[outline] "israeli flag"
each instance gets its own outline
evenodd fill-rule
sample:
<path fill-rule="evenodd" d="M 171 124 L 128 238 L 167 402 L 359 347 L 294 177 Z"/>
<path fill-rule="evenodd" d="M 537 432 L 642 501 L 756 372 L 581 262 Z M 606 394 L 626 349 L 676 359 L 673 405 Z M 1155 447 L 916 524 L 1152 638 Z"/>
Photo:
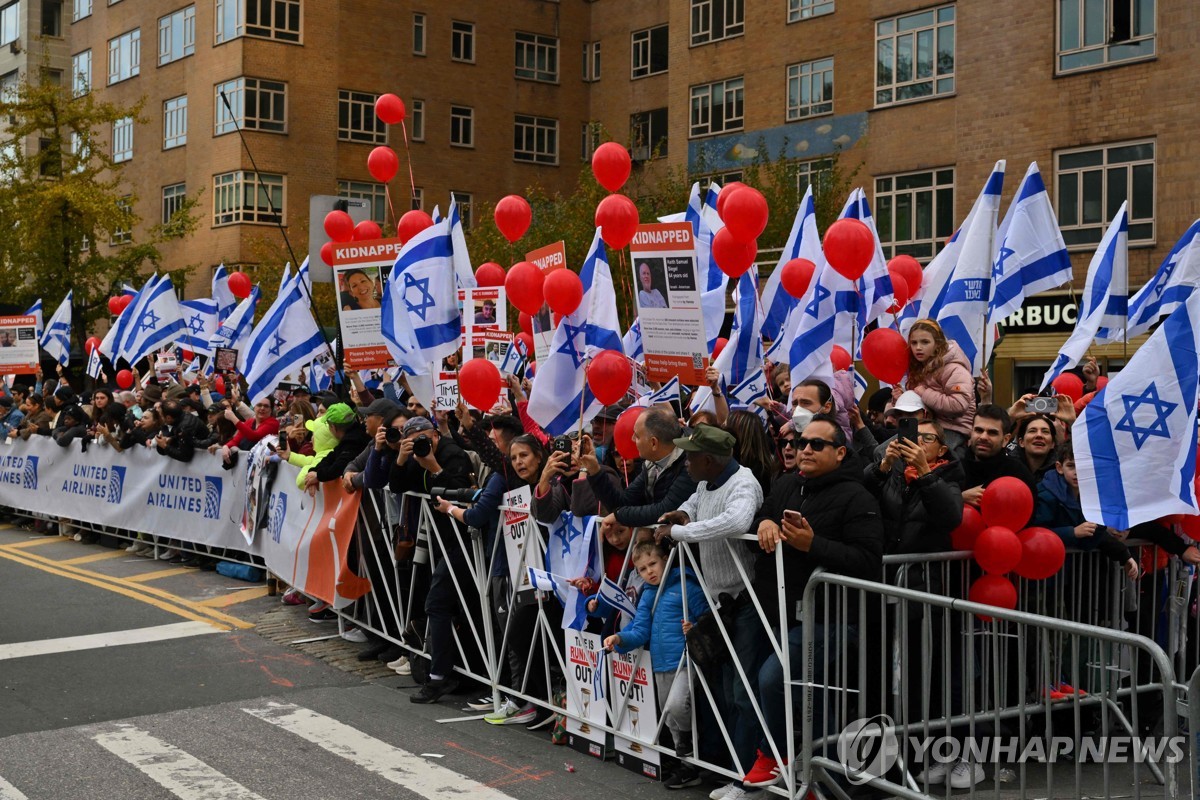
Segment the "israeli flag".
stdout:
<path fill-rule="evenodd" d="M 659 404 L 681 403 L 681 395 L 679 377 L 675 376 L 660 388 L 640 398 L 633 404 L 640 407 L 648 407 Z"/>
<path fill-rule="evenodd" d="M 775 267 L 764 286 L 761 298 L 764 316 L 763 329 L 773 341 L 778 340 L 791 311 L 800 302 L 784 290 L 781 284 L 783 266 L 795 258 L 806 258 L 818 265 L 822 261 L 818 256 L 821 252 L 820 239 L 817 230 L 812 186 L 809 185 L 798 208 L 786 242 Z"/>
<path fill-rule="evenodd" d="M 555 576 L 541 569 L 530 567 L 528 569 L 529 582 L 534 590 L 558 594 L 560 586 Z"/>
<path fill-rule="evenodd" d="M 644 360 L 644 350 L 640 324 L 640 317 L 636 317 L 628 330 L 622 338 L 623 349 L 629 358 L 638 361 Z"/>
<path fill-rule="evenodd" d="M 728 343 L 712 364 L 721 378 L 722 385 L 727 386 L 741 383 L 747 374 L 761 371 L 763 360 L 762 335 L 763 315 L 757 289 L 757 274 L 753 271 L 748 271 L 740 277 L 734 292 L 735 314 Z M 694 410 L 710 407 L 712 392 L 709 386 L 700 386 L 693 395 L 691 405 Z"/>
<path fill-rule="evenodd" d="M 128 283 L 123 283 L 121 293 L 127 296 L 136 296 L 140 291 Z"/>
<path fill-rule="evenodd" d="M 992 273 L 992 256 L 996 235 L 996 227 L 1004 176 L 1005 160 L 996 163 L 962 231 L 959 257 L 939 299 L 936 319 L 949 340 L 955 341 L 972 366 L 972 374 L 978 375 L 982 366 L 984 342 Z"/>
<path fill-rule="evenodd" d="M 93 350 L 89 356 L 85 369 L 85 374 L 96 380 L 100 379 L 103 369 L 100 353 L 98 348 Z"/>
<path fill-rule="evenodd" d="M 867 269 L 857 282 L 858 293 L 856 314 L 857 318 L 856 337 L 860 341 L 868 325 L 876 321 L 894 303 L 894 292 L 883 251 L 869 203 L 863 190 L 857 187 L 852 193 L 839 218 L 859 219 L 871 233 L 874 244 L 874 254 Z M 848 352 L 858 353 L 858 341 L 854 341 L 855 349 Z"/>
<path fill-rule="evenodd" d="M 1001 322 L 1020 308 L 1026 298 L 1069 282 L 1072 277 L 1072 266 L 1068 252 L 1037 164 L 1033 162 L 1029 167 L 996 233 L 997 246 L 992 265 L 992 294 L 988 310 L 988 326 Z"/>
<path fill-rule="evenodd" d="M 604 349 L 623 353 L 612 278 L 598 227 L 580 275 L 585 292 L 579 307 L 573 314 L 564 316 L 554 332 L 548 357 L 538 366 L 528 404 L 528 413 L 551 436 L 561 435 L 580 425 L 585 425 L 602 410 L 603 404 L 596 400 L 586 382 L 585 362 Z"/>
<path fill-rule="evenodd" d="M 1076 327 L 1044 377 L 1039 391 L 1043 390 L 1064 371 L 1076 365 L 1084 355 L 1101 328 L 1107 326 L 1123 328 L 1127 313 L 1128 240 L 1127 203 L 1123 203 L 1115 216 L 1090 263 L 1083 293 L 1080 298 Z"/>
<path fill-rule="evenodd" d="M 290 262 L 287 262 L 282 273 L 279 289 L 279 293 L 282 294 L 292 279 Z"/>
<path fill-rule="evenodd" d="M 790 316 L 788 328 L 772 352 L 782 349 L 784 356 L 773 359 L 790 363 L 791 382 L 794 387 L 807 378 L 818 378 L 833 386 L 833 371 L 830 359 L 834 343 L 853 353 L 853 328 L 856 323 L 859 304 L 858 288 L 854 282 L 844 277 L 826 263 L 822 263 L 809 291 Z"/>
<path fill-rule="evenodd" d="M 1124 338 L 1131 339 L 1147 331 L 1162 317 L 1171 313 L 1189 298 L 1200 281 L 1200 220 L 1196 220 L 1174 246 L 1153 277 L 1128 301 L 1128 324 L 1123 335 L 1122 330 L 1102 329 L 1096 339 L 1101 342 L 1120 341 Z"/>
<path fill-rule="evenodd" d="M 66 366 L 69 361 L 71 346 L 70 342 L 72 323 L 72 303 L 73 291 L 69 291 L 54 313 L 40 339 L 40 344 L 43 350 L 61 365 Z"/>
<path fill-rule="evenodd" d="M 152 280 L 130 305 L 131 316 L 124 337 L 118 344 L 118 357 L 125 358 L 128 363 L 135 364 L 143 358 L 173 342 L 186 329 L 180 305 L 169 274 Z"/>
<path fill-rule="evenodd" d="M 307 365 L 303 371 L 307 386 L 311 394 L 315 394 L 328 389 L 332 386 L 332 378 L 326 371 L 324 363 L 319 360 L 314 360 Z"/>
<path fill-rule="evenodd" d="M 181 302 L 180 307 L 184 322 L 184 331 L 176 338 L 176 343 L 179 347 L 190 350 L 199 355 L 212 356 L 210 340 L 217 329 L 219 316 L 219 302 L 215 299 L 194 299 Z"/>
<path fill-rule="evenodd" d="M 389 351 L 398 365 L 406 367 L 416 374 L 429 373 L 433 364 L 440 363 L 442 358 L 457 351 L 460 346 L 461 317 L 453 262 L 452 243 L 448 222 L 444 221 L 420 232 L 405 244 L 392 268 L 382 300 L 382 330 Z"/>
<path fill-rule="evenodd" d="M 157 282 L 158 276 L 154 275 L 141 290 L 134 290 L 127 284 L 123 285 L 122 294 L 134 298 L 111 324 L 99 348 L 100 352 L 115 364 L 119 355 L 119 344 L 123 341 L 133 315 L 134 309 L 137 304 L 142 292 L 151 288 Z"/>
<path fill-rule="evenodd" d="M 523 375 L 527 355 L 524 351 L 524 345 L 518 340 L 513 340 L 506 349 L 505 356 L 500 365 L 499 370 L 502 374 L 515 375 Z"/>
<path fill-rule="evenodd" d="M 758 370 L 748 376 L 740 383 L 727 391 L 731 408 L 743 408 L 754 412 L 765 422 L 769 421 L 766 409 L 754 404 L 756 400 L 767 397 L 767 379 L 762 370 Z"/>
<path fill-rule="evenodd" d="M 545 571 L 568 580 L 587 577 L 594 580 L 603 574 L 595 541 L 596 516 L 577 517 L 569 511 L 563 511 L 557 521 L 550 525 L 545 558 Z M 586 610 L 587 596 L 574 586 L 556 583 L 556 595 L 565 608 L 561 626 L 565 629 L 582 629 L 586 624 L 587 614 Z"/>
<path fill-rule="evenodd" d="M 637 607 L 633 599 L 615 582 L 606 576 L 604 576 L 598 591 L 599 598 L 612 607 L 630 617 L 636 616 Z"/>
<path fill-rule="evenodd" d="M 304 297 L 301 286 L 302 274 L 298 272 L 285 288 L 250 335 L 246 346 L 239 354 L 239 363 L 248 385 L 247 396 L 252 404 L 272 393 L 286 375 L 299 373 L 302 366 L 320 357 L 328 348 Z"/>
<path fill-rule="evenodd" d="M 478 287 L 468 250 L 460 210 L 452 193 L 448 216 L 450 223 L 450 232 L 452 251 L 452 259 L 458 287 L 464 289 Z M 435 223 L 441 221 L 435 216 Z"/>
<path fill-rule="evenodd" d="M 217 307 L 217 321 L 224 321 L 239 303 L 229 286 L 229 274 L 222 262 L 214 272 L 211 285 L 211 296 Z"/>
<path fill-rule="evenodd" d="M 25 312 L 25 316 L 35 316 L 35 334 L 40 341 L 44 331 L 43 303 L 41 298 L 38 298 L 32 306 Z"/>
<path fill-rule="evenodd" d="M 1194 514 L 1198 511 L 1193 486 L 1196 470 L 1197 397 L 1200 362 L 1197 333 L 1200 328 L 1200 293 L 1192 293 L 1136 352 L 1126 367 L 1098 392 L 1071 428 L 1084 517 L 1118 531 L 1171 514 Z"/>
<path fill-rule="evenodd" d="M 243 299 L 229 315 L 217 325 L 208 342 L 213 353 L 217 347 L 238 349 L 241 343 L 249 334 L 253 328 L 253 320 L 257 304 L 262 295 L 259 286 L 255 285 L 247 298 Z"/>

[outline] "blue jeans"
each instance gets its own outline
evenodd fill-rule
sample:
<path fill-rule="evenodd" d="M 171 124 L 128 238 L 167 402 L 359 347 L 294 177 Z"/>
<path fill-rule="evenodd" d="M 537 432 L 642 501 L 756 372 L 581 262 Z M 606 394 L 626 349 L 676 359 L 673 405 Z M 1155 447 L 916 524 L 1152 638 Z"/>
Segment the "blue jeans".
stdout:
<path fill-rule="evenodd" d="M 723 693 L 726 706 L 732 705 L 732 740 L 740 769 L 743 773 L 749 770 L 755 760 L 757 746 L 763 734 L 752 700 L 759 692 L 760 669 L 769 649 L 767 636 L 753 604 L 748 603 L 736 613 L 731 639 L 736 657 L 750 683 L 748 688 L 741 680 L 733 663 L 727 663 L 722 670 Z M 729 719 L 728 707 L 725 716 Z M 763 712 L 766 719 L 766 708 Z"/>
<path fill-rule="evenodd" d="M 785 760 L 789 761 L 794 753 L 789 753 L 786 738 L 785 677 L 780 659 L 773 652 L 758 673 L 759 696 L 768 734 Z M 787 645 L 792 675 L 791 680 L 799 680 L 802 672 L 801 661 L 803 657 L 803 626 L 797 625 L 789 630 Z M 817 625 L 814 634 L 814 667 L 811 679 L 814 684 L 823 683 L 826 674 L 824 625 Z M 813 738 L 819 738 L 827 734 L 824 716 L 826 691 L 815 685 L 813 692 Z M 802 721 L 804 686 L 792 686 L 792 705 L 794 728 Z M 845 634 L 851 647 L 857 638 L 855 626 L 846 626 Z M 758 745 L 764 754 L 771 755 L 768 739 L 763 738 Z M 831 646 L 837 651 L 839 634 L 835 626 Z M 795 750 L 799 749 L 801 738 L 797 736 L 794 745 Z"/>

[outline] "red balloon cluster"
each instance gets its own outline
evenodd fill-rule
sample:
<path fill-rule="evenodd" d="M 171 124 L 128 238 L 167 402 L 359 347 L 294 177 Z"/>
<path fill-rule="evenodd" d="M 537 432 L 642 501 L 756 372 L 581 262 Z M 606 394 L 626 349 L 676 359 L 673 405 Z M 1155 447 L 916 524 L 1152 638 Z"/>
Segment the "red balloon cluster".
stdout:
<path fill-rule="evenodd" d="M 608 246 L 618 250 L 625 248 L 633 238 L 640 220 L 635 203 L 627 197 L 619 194 L 610 194 L 601 200 L 596 209 L 594 222 L 601 230 L 601 237 Z"/>
<path fill-rule="evenodd" d="M 476 269 L 475 276 L 478 287 L 495 287 L 504 286 L 506 275 L 504 268 L 495 262 L 485 262 Z"/>
<path fill-rule="evenodd" d="M 248 298 L 252 290 L 252 283 L 249 277 L 244 273 L 240 271 L 236 271 L 228 276 L 228 287 L 231 293 L 238 299 L 243 299 Z"/>
<path fill-rule="evenodd" d="M 910 300 L 919 290 L 923 281 L 923 270 L 920 264 L 914 257 L 907 255 L 899 255 L 888 261 L 887 268 L 893 281 L 898 277 L 903 280 L 907 288 Z"/>
<path fill-rule="evenodd" d="M 616 192 L 620 190 L 628 179 L 631 169 L 631 157 L 626 148 L 614 142 L 606 142 L 597 147 L 592 156 L 591 164 L 593 173 L 598 183 L 610 192 Z"/>
<path fill-rule="evenodd" d="M 620 414 L 614 427 L 613 441 L 618 453 L 627 459 L 635 459 L 640 455 L 634 440 L 634 426 L 637 420 L 646 409 L 642 407 L 635 406 L 628 409 Z"/>
<path fill-rule="evenodd" d="M 568 268 L 559 268 L 546 275 L 543 284 L 543 291 L 545 302 L 553 312 L 564 316 L 574 313 L 579 307 L 583 298 L 584 290 L 579 276 Z"/>
<path fill-rule="evenodd" d="M 397 235 L 403 244 L 408 241 L 425 229 L 433 226 L 433 219 L 429 214 L 421 210 L 410 210 L 401 217 L 397 224 Z"/>
<path fill-rule="evenodd" d="M 864 336 L 861 346 L 862 360 L 866 369 L 879 380 L 889 384 L 897 384 L 907 372 L 909 359 L 909 348 L 904 336 L 897 331 L 889 328 L 877 328 Z"/>
<path fill-rule="evenodd" d="M 911 292 L 905 279 L 901 276 L 893 273 L 890 277 L 893 289 L 893 303 L 888 307 L 887 312 L 893 314 L 899 313 L 911 298 Z"/>
<path fill-rule="evenodd" d="M 738 278 L 752 266 L 757 253 L 757 238 L 764 230 L 769 218 L 769 211 L 766 199 L 758 190 L 739 182 L 733 182 L 722 189 L 718 197 L 717 209 L 724 226 L 713 238 L 712 247 L 713 257 L 721 270 L 731 277 Z"/>
<path fill-rule="evenodd" d="M 786 292 L 792 297 L 799 300 L 806 294 L 816 270 L 815 264 L 810 259 L 796 258 L 790 260 L 784 264 L 781 275 L 781 284 Z"/>
<path fill-rule="evenodd" d="M 959 551 L 974 550 L 977 537 L 987 527 L 979 511 L 970 505 L 964 505 L 961 524 L 951 533 L 951 542 L 954 550 Z"/>
<path fill-rule="evenodd" d="M 508 195 L 498 201 L 494 210 L 494 218 L 496 226 L 502 234 L 510 243 L 514 243 L 522 237 L 530 227 L 532 215 L 530 205 L 524 198 L 517 195 Z"/>
<path fill-rule="evenodd" d="M 588 385 L 596 399 L 605 405 L 613 405 L 622 399 L 628 390 L 632 380 L 632 370 L 629 360 L 621 353 L 614 350 L 604 350 L 597 354 L 588 365 L 586 375 Z"/>
<path fill-rule="evenodd" d="M 875 253 L 874 239 L 869 228 L 860 220 L 852 218 L 844 218 L 836 221 L 827 229 L 823 242 L 824 253 L 829 264 L 834 270 L 850 280 L 856 280 L 862 276 L 868 268 Z"/>
<path fill-rule="evenodd" d="M 460 395 L 468 404 L 482 411 L 487 411 L 494 407 L 499 399 L 503 383 L 498 369 L 492 362 L 482 358 L 473 358 L 463 364 L 459 371 L 458 379 Z"/>
<path fill-rule="evenodd" d="M 522 261 L 512 266 L 508 271 L 504 281 L 508 300 L 520 311 L 533 315 L 539 312 L 544 302 L 544 283 L 545 277 L 541 270 L 529 262 Z"/>
<path fill-rule="evenodd" d="M 324 220 L 324 229 L 327 235 L 333 242 L 341 243 L 350 242 L 353 238 L 355 224 L 349 214 L 344 211 L 336 210 L 328 213 Z"/>

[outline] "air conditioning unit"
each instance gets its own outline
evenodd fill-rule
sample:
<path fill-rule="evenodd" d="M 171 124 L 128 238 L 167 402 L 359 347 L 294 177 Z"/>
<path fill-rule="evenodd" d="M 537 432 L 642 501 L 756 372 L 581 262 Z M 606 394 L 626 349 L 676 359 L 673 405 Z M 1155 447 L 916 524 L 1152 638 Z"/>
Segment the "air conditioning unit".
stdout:
<path fill-rule="evenodd" d="M 18 39 L 11 42 L 9 46 L 10 48 L 10 53 L 14 55 L 20 54 L 22 50 L 21 44 L 19 39 Z"/>
<path fill-rule="evenodd" d="M 643 145 L 630 148 L 630 156 L 632 161 L 637 162 L 642 162 L 650 160 L 651 154 L 649 146 Z"/>

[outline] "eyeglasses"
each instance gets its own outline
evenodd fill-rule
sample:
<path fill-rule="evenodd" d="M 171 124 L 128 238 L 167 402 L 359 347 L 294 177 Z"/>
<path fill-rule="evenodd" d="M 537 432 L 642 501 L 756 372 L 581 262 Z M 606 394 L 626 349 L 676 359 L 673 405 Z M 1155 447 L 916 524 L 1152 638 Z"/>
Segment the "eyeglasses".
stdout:
<path fill-rule="evenodd" d="M 944 444 L 944 442 L 937 434 L 931 433 L 919 433 L 918 436 L 919 441 L 923 443 L 931 443 L 936 442 Z"/>
<path fill-rule="evenodd" d="M 814 453 L 820 453 L 827 447 L 840 447 L 836 442 L 818 438 L 811 439 L 802 437 L 797 437 L 787 441 L 794 450 L 803 451 L 806 447 L 810 447 Z"/>

